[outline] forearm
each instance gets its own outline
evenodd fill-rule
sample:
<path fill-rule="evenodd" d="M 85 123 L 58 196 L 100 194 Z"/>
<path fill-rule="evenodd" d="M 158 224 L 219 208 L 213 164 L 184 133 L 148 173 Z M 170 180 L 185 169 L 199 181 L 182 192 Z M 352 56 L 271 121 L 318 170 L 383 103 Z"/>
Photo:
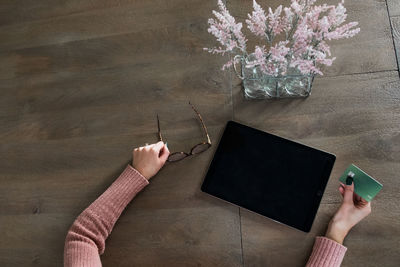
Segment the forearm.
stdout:
<path fill-rule="evenodd" d="M 97 266 L 101 265 L 99 257 L 105 250 L 105 241 L 112 230 L 121 213 L 138 192 L 140 192 L 148 183 L 147 179 L 142 176 L 139 172 L 135 170 L 132 166 L 128 165 L 118 178 L 109 188 L 86 209 L 79 215 L 69 230 L 66 238 L 64 250 L 64 266 Z"/>
<path fill-rule="evenodd" d="M 148 180 L 142 176 L 139 172 L 130 165 L 127 165 L 125 169 L 121 174 L 106 191 L 85 210 L 95 214 L 100 218 L 103 225 L 107 232 L 111 232 L 112 228 L 124 209 L 131 201 L 145 186 L 149 184 Z"/>

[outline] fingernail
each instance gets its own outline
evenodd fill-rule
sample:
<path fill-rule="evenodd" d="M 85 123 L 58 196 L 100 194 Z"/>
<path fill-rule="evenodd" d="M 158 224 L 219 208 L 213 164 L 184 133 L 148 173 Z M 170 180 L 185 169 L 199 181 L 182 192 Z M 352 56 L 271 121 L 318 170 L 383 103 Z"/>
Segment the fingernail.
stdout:
<path fill-rule="evenodd" d="M 165 145 L 168 149 L 168 143 L 166 141 Z"/>
<path fill-rule="evenodd" d="M 346 178 L 346 185 L 351 185 L 353 182 L 353 178 L 349 176 Z"/>

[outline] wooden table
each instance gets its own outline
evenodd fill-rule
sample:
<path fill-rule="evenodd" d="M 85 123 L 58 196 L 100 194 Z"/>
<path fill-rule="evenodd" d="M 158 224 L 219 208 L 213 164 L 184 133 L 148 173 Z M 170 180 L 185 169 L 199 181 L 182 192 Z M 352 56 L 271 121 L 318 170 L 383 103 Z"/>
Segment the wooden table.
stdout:
<path fill-rule="evenodd" d="M 172 151 L 186 150 L 203 138 L 200 126 L 187 103 L 190 99 L 198 108 L 210 130 L 212 140 L 217 141 L 226 122 L 230 119 L 337 154 L 337 160 L 311 231 L 308 235 L 208 196 L 200 191 L 200 186 L 216 146 L 201 155 L 173 164 L 167 164 L 144 191 L 127 207 L 108 240 L 102 260 L 105 266 L 304 266 L 316 236 L 323 234 L 329 220 L 341 201 L 337 188 L 339 176 L 350 163 L 357 164 L 384 184 L 384 188 L 373 203 L 373 213 L 352 230 L 345 242 L 348 250 L 342 266 L 398 266 L 400 259 L 400 82 L 395 50 L 400 55 L 400 2 L 396 0 L 346 0 L 349 18 L 360 22 L 361 33 L 354 38 L 333 42 L 332 49 L 337 59 L 325 75 L 315 78 L 312 95 L 304 100 L 244 101 L 239 80 L 233 74 L 219 70 L 225 59 L 207 54 L 201 48 L 214 45 L 216 41 L 207 32 L 207 19 L 216 7 L 216 0 L 152 0 L 57 0 L 1 0 L 0 8 L 0 266 L 61 266 L 64 241 L 67 230 L 77 215 L 108 187 L 130 161 L 132 148 L 157 140 L 155 115 L 160 113 L 161 127 Z M 251 1 L 229 0 L 226 6 L 242 20 L 250 10 Z M 263 4 L 275 7 L 282 1 L 274 0 Z"/>

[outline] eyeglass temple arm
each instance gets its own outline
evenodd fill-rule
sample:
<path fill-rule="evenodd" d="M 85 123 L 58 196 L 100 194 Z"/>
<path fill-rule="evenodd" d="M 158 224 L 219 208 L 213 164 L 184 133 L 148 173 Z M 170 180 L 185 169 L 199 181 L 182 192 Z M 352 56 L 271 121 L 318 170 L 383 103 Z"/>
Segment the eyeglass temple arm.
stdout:
<path fill-rule="evenodd" d="M 206 127 L 203 120 L 201 115 L 200 114 L 196 109 L 193 104 L 192 105 L 190 101 L 189 104 L 190 104 L 192 108 L 195 112 L 199 118 L 200 121 L 202 125 L 204 131 L 205 131 L 208 143 L 211 144 L 211 141 Z"/>
<path fill-rule="evenodd" d="M 159 140 L 162 141 L 163 141 L 163 140 L 160 129 L 159 117 L 157 113 L 157 122 L 158 130 Z"/>

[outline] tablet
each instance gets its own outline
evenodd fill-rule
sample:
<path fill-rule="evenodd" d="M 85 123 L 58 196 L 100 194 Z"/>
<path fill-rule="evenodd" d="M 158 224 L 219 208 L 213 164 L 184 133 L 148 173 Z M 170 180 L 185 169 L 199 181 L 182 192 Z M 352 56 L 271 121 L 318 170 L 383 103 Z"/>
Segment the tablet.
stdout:
<path fill-rule="evenodd" d="M 332 169 L 335 161 L 335 156 L 329 153 L 246 126 L 230 120 L 227 124 L 200 190 L 216 197 L 262 215 L 279 222 L 306 232 L 310 231 L 313 222 Z"/>

